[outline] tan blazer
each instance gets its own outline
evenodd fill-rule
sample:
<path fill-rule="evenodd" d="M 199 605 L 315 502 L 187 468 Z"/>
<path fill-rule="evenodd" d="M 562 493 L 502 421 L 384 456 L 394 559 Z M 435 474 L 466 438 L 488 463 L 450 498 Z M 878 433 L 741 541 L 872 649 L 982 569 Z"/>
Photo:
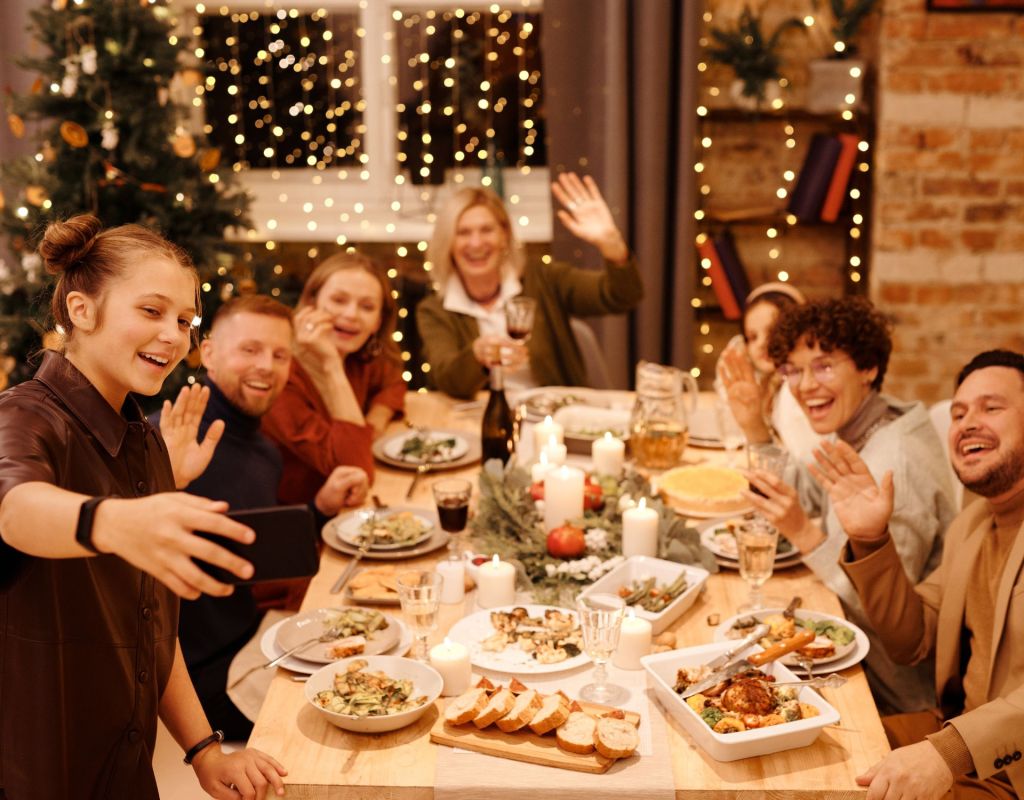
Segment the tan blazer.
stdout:
<path fill-rule="evenodd" d="M 907 578 L 891 541 L 864 559 L 841 563 L 861 596 L 865 610 L 894 661 L 914 664 L 934 653 L 936 669 L 936 688 L 941 706 L 948 706 L 961 692 L 961 636 L 963 631 L 967 587 L 982 543 L 993 523 L 992 510 L 987 502 L 977 501 L 960 513 L 948 530 L 941 565 L 915 588 Z M 1024 529 L 1023 525 L 1011 550 L 996 594 L 992 652 L 984 703 L 970 711 L 946 719 L 954 726 L 970 750 L 978 777 L 984 779 L 1004 769 L 1018 796 L 1024 798 L 1024 569 Z"/>

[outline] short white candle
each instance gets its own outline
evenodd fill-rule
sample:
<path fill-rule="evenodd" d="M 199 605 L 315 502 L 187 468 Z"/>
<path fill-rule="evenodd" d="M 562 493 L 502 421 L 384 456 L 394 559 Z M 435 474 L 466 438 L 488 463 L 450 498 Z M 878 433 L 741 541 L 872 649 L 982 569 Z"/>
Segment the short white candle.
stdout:
<path fill-rule="evenodd" d="M 463 645 L 445 638 L 443 642 L 430 649 L 430 662 L 432 667 L 437 670 L 443 680 L 442 696 L 458 696 L 469 689 L 471 678 L 471 668 L 469 650 Z"/>
<path fill-rule="evenodd" d="M 445 604 L 455 604 L 463 601 L 465 594 L 465 585 L 464 581 L 465 567 L 463 560 L 448 559 L 439 562 L 436 567 L 436 571 L 442 576 L 443 581 L 441 591 L 441 602 Z"/>
<path fill-rule="evenodd" d="M 477 604 L 482 608 L 490 608 L 511 605 L 515 602 L 515 569 L 511 563 L 501 561 L 495 554 L 492 560 L 481 565 L 477 574 Z"/>
<path fill-rule="evenodd" d="M 538 423 L 534 426 L 534 436 L 535 452 L 541 452 L 552 436 L 561 444 L 564 440 L 564 429 L 562 425 L 554 421 L 549 414 L 542 422 Z"/>
<path fill-rule="evenodd" d="M 546 451 L 541 451 L 539 460 L 531 468 L 531 475 L 533 483 L 542 482 L 547 473 L 554 465 L 551 464 Z"/>
<path fill-rule="evenodd" d="M 652 644 L 652 627 L 649 622 L 636 616 L 634 611 L 631 607 L 622 621 L 618 646 L 612 660 L 613 664 L 617 667 L 628 670 L 638 670 L 642 668 L 640 658 L 650 653 Z"/>
<path fill-rule="evenodd" d="M 544 446 L 541 453 L 546 456 L 551 465 L 559 466 L 565 463 L 567 456 L 567 446 L 561 443 L 552 435 Z"/>
<path fill-rule="evenodd" d="M 646 498 L 641 498 L 637 506 L 626 510 L 622 516 L 622 548 L 623 556 L 628 558 L 633 555 L 639 555 L 657 557 L 658 553 L 658 542 L 659 514 L 653 509 L 646 506 Z"/>
<path fill-rule="evenodd" d="M 544 481 L 545 498 L 544 521 L 545 530 L 549 531 L 564 524 L 569 520 L 582 517 L 584 508 L 584 474 L 582 470 L 563 465 L 548 472 Z"/>
<path fill-rule="evenodd" d="M 594 440 L 592 447 L 592 457 L 594 472 L 601 475 L 608 475 L 618 478 L 622 472 L 625 456 L 625 445 L 623 441 L 613 436 L 610 432 L 606 432 L 603 437 Z"/>

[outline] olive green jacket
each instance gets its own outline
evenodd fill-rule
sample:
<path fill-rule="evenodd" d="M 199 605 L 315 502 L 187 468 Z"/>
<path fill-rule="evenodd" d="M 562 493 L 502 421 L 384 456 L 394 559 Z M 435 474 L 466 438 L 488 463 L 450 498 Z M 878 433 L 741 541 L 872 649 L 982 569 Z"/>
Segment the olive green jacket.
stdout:
<path fill-rule="evenodd" d="M 643 289 L 636 261 L 632 259 L 622 267 L 606 261 L 604 271 L 580 269 L 561 262 L 527 264 L 522 277 L 523 294 L 537 300 L 537 313 L 528 346 L 530 367 L 538 385 L 587 385 L 587 377 L 581 354 L 570 326 L 570 317 L 623 313 L 635 307 L 642 297 Z M 479 335 L 478 321 L 471 316 L 445 310 L 443 293 L 435 292 L 422 300 L 417 307 L 417 324 L 434 387 L 458 398 L 471 398 L 487 381 L 487 371 L 473 355 L 472 344 Z"/>

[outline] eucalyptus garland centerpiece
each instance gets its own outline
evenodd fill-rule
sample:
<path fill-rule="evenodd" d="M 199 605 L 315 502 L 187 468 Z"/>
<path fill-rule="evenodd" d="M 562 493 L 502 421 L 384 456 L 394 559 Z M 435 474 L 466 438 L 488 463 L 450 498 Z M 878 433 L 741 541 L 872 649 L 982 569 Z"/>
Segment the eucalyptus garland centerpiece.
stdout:
<path fill-rule="evenodd" d="M 491 460 L 484 466 L 479 479 L 480 496 L 477 512 L 469 526 L 473 541 L 479 551 L 487 555 L 496 554 L 504 560 L 520 564 L 533 588 L 537 602 L 563 605 L 572 600 L 579 591 L 622 563 L 622 513 L 643 498 L 659 515 L 658 557 L 700 566 L 714 573 L 718 569 L 713 556 L 700 542 L 699 534 L 654 495 L 646 478 L 628 467 L 621 479 L 608 476 L 589 478 L 585 514 L 550 533 L 544 529 L 542 500 L 535 499 L 529 473 L 523 468 L 511 466 L 504 470 L 499 460 Z"/>

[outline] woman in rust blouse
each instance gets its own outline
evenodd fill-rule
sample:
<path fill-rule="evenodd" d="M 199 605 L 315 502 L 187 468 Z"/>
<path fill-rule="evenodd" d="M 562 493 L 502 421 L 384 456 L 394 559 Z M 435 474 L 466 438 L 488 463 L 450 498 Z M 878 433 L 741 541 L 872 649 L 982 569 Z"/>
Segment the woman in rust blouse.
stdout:
<path fill-rule="evenodd" d="M 83 215 L 48 227 L 39 249 L 48 271 L 57 277 L 51 309 L 64 339 L 64 353 L 47 351 L 34 378 L 0 395 L 0 798 L 11 800 L 157 800 L 158 794 L 151 762 L 158 715 L 186 753 L 205 791 L 218 798 L 264 797 L 269 784 L 283 793 L 281 765 L 255 750 L 223 754 L 193 689 L 177 639 L 178 597 L 230 594 L 231 587 L 213 580 L 190 560 L 196 556 L 245 578 L 253 572 L 250 564 L 192 532 L 200 529 L 240 541 L 251 541 L 252 531 L 225 517 L 226 504 L 177 493 L 167 446 L 147 422 L 131 393 L 154 395 L 187 352 L 198 307 L 197 276 L 186 254 L 150 231 L 131 225 L 103 231 L 97 218 Z"/>
<path fill-rule="evenodd" d="M 281 448 L 285 468 L 279 490 L 281 503 L 308 503 L 337 465 L 358 466 L 373 476 L 372 442 L 403 408 L 406 388 L 396 345 L 392 339 L 397 311 L 386 275 L 372 259 L 357 253 L 339 253 L 325 260 L 311 274 L 304 287 L 295 317 L 296 342 L 290 377 L 282 394 L 264 418 L 263 429 Z"/>

